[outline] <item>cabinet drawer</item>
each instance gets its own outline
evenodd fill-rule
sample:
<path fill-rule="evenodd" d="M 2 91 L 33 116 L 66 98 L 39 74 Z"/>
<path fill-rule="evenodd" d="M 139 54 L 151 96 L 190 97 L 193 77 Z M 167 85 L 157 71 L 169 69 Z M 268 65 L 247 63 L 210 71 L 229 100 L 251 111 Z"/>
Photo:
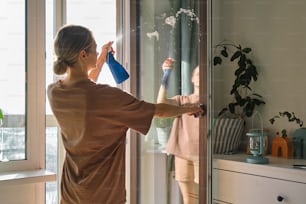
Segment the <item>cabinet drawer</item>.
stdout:
<path fill-rule="evenodd" d="M 306 184 L 297 182 L 290 181 L 288 178 L 284 178 L 284 180 L 267 177 L 260 176 L 249 174 L 224 170 L 214 169 L 213 171 L 212 193 L 213 191 L 212 199 L 221 203 L 244 204 L 288 204 L 300 204 L 305 203 L 306 197 Z M 283 198 L 282 202 L 277 200 Z"/>

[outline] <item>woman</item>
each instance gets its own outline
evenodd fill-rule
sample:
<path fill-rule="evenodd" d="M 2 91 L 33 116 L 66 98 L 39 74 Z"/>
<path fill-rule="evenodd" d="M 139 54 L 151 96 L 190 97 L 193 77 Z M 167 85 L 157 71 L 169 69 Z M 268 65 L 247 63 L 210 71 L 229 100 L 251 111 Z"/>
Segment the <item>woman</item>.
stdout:
<path fill-rule="evenodd" d="M 199 199 L 198 195 L 199 173 L 199 118 L 189 115 L 184 115 L 175 119 L 172 126 L 171 133 L 166 149 L 166 151 L 175 156 L 175 177 L 178 182 L 183 198 L 184 204 L 197 204 Z M 192 94 L 186 96 L 178 95 L 171 98 L 167 98 L 168 81 L 174 64 L 174 59 L 169 58 L 164 61 L 162 67 L 164 74 L 163 79 L 158 94 L 157 103 L 164 103 L 181 106 L 182 107 L 194 105 L 195 106 L 199 106 L 199 68 L 198 66 L 194 69 L 191 80 L 194 86 L 194 89 Z"/>
<path fill-rule="evenodd" d="M 61 204 L 101 204 L 121 204 L 126 202 L 125 183 L 125 156 L 126 132 L 130 128 L 143 134 L 148 132 L 153 117 L 169 117 L 184 114 L 190 114 L 201 111 L 197 108 L 188 107 L 182 108 L 165 104 L 154 104 L 142 101 L 117 88 L 94 83 L 106 59 L 108 51 L 112 49 L 110 42 L 103 46 L 100 56 L 96 51 L 97 46 L 91 31 L 84 27 L 75 25 L 66 25 L 59 30 L 54 41 L 54 48 L 57 58 L 54 64 L 54 74 L 68 74 L 65 78 L 49 85 L 47 92 L 52 111 L 60 127 L 62 139 L 66 152 L 62 173 L 61 188 Z"/>

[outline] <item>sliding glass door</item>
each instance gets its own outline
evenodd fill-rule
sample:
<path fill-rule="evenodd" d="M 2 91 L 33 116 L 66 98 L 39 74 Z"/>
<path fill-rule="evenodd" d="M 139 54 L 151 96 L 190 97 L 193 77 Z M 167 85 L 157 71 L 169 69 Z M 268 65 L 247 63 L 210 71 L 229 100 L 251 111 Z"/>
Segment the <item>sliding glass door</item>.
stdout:
<path fill-rule="evenodd" d="M 137 84 L 139 97 L 147 101 L 156 103 L 164 73 L 162 66 L 165 59 L 171 58 L 175 59 L 174 68 L 171 73 L 167 90 L 167 99 L 175 96 L 198 97 L 197 103 L 207 104 L 206 95 L 207 90 L 206 79 L 206 31 L 207 27 L 206 20 L 206 1 L 188 0 L 184 1 L 141 0 L 143 1 L 132 1 L 131 5 L 137 7 L 136 24 L 137 34 L 136 59 L 138 78 Z M 186 191 L 192 194 L 190 200 L 206 204 L 206 141 L 202 139 L 207 137 L 206 122 L 206 117 L 201 117 L 193 120 L 197 125 L 193 126 L 197 129 L 190 133 L 184 118 L 176 118 L 164 120 L 154 119 L 149 133 L 145 136 L 138 137 L 138 176 L 137 180 L 138 186 L 138 203 L 157 204 L 183 204 Z M 193 75 L 194 70 L 199 65 L 200 92 L 195 94 Z M 195 155 L 191 156 L 190 147 Z M 189 100 L 188 105 L 193 102 Z"/>

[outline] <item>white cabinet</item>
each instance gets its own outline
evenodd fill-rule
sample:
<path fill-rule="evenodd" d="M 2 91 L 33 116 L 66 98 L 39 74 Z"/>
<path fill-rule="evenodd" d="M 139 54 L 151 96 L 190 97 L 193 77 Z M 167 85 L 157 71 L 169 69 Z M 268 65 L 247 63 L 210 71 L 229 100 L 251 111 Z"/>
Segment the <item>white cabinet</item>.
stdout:
<path fill-rule="evenodd" d="M 222 158 L 214 158 L 213 162 L 212 183 L 212 204 L 283 204 L 302 204 L 306 203 L 306 170 L 294 169 L 292 166 L 293 163 L 306 164 L 306 160 L 288 160 L 270 157 L 270 165 L 261 165 L 249 164 L 245 162 L 245 155 L 236 155 L 234 156 L 222 156 Z"/>

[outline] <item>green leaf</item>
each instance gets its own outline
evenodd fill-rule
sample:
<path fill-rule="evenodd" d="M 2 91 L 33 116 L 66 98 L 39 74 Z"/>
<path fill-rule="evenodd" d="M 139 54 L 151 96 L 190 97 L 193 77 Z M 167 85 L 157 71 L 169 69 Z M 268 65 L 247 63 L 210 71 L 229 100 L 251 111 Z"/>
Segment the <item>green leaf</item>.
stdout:
<path fill-rule="evenodd" d="M 241 56 L 241 51 L 236 51 L 232 56 L 230 60 L 233 61 L 239 57 Z"/>
<path fill-rule="evenodd" d="M 245 110 L 246 116 L 248 117 L 252 116 L 255 106 L 255 104 L 251 101 L 246 105 Z"/>
<path fill-rule="evenodd" d="M 258 72 L 257 71 L 256 67 L 254 65 L 250 65 L 249 67 L 248 65 L 247 71 L 252 77 L 255 82 L 257 79 Z"/>
<path fill-rule="evenodd" d="M 247 53 L 251 52 L 252 50 L 253 49 L 247 47 L 243 49 L 242 52 Z"/>
<path fill-rule="evenodd" d="M 215 56 L 213 60 L 213 62 L 214 66 L 215 66 L 222 63 L 222 61 L 221 57 L 217 56 Z"/>
<path fill-rule="evenodd" d="M 242 98 L 238 91 L 235 91 L 234 94 L 235 99 L 238 103 Z"/>
<path fill-rule="evenodd" d="M 229 110 L 227 108 L 223 108 L 219 113 L 218 116 L 220 116 L 227 111 Z"/>
<path fill-rule="evenodd" d="M 235 104 L 234 103 L 230 103 L 228 106 L 230 112 L 233 114 L 235 113 Z"/>
<path fill-rule="evenodd" d="M 283 116 L 286 116 L 288 119 L 292 117 L 291 113 L 287 112 L 283 112 Z"/>
<path fill-rule="evenodd" d="M 262 98 L 262 96 L 256 93 L 251 94 L 260 98 Z"/>
<path fill-rule="evenodd" d="M 228 54 L 225 46 L 224 48 L 221 52 L 221 55 L 225 57 L 228 57 Z"/>
<path fill-rule="evenodd" d="M 246 89 L 250 90 L 251 91 L 252 91 L 251 87 L 247 85 L 244 85 Z"/>
<path fill-rule="evenodd" d="M 303 127 L 303 121 L 300 119 L 296 117 L 294 112 L 291 113 L 287 111 L 283 111 L 285 112 L 279 112 L 279 116 L 277 115 L 273 117 L 273 119 L 283 117 L 287 117 L 289 123 L 290 122 L 294 122 L 294 121 L 300 126 L 298 127 Z"/>
<path fill-rule="evenodd" d="M 4 118 L 2 110 L 0 108 L 0 119 L 3 119 Z"/>
<path fill-rule="evenodd" d="M 247 99 L 240 99 L 242 100 L 238 101 L 239 102 L 239 106 L 243 107 L 247 102 Z"/>
<path fill-rule="evenodd" d="M 244 67 L 245 69 L 246 65 L 246 59 L 247 59 L 245 55 L 243 54 L 241 54 L 240 59 L 238 63 L 238 65 Z"/>
<path fill-rule="evenodd" d="M 251 80 L 251 76 L 248 74 L 244 74 L 240 76 L 240 80 L 242 85 L 248 86 L 250 84 Z"/>
<path fill-rule="evenodd" d="M 235 73 L 235 76 L 238 76 L 245 70 L 241 67 L 240 67 L 235 71 L 234 75 Z"/>
<path fill-rule="evenodd" d="M 265 102 L 261 100 L 257 99 L 253 99 L 254 103 L 259 106 L 259 105 L 264 104 L 265 104 Z"/>

